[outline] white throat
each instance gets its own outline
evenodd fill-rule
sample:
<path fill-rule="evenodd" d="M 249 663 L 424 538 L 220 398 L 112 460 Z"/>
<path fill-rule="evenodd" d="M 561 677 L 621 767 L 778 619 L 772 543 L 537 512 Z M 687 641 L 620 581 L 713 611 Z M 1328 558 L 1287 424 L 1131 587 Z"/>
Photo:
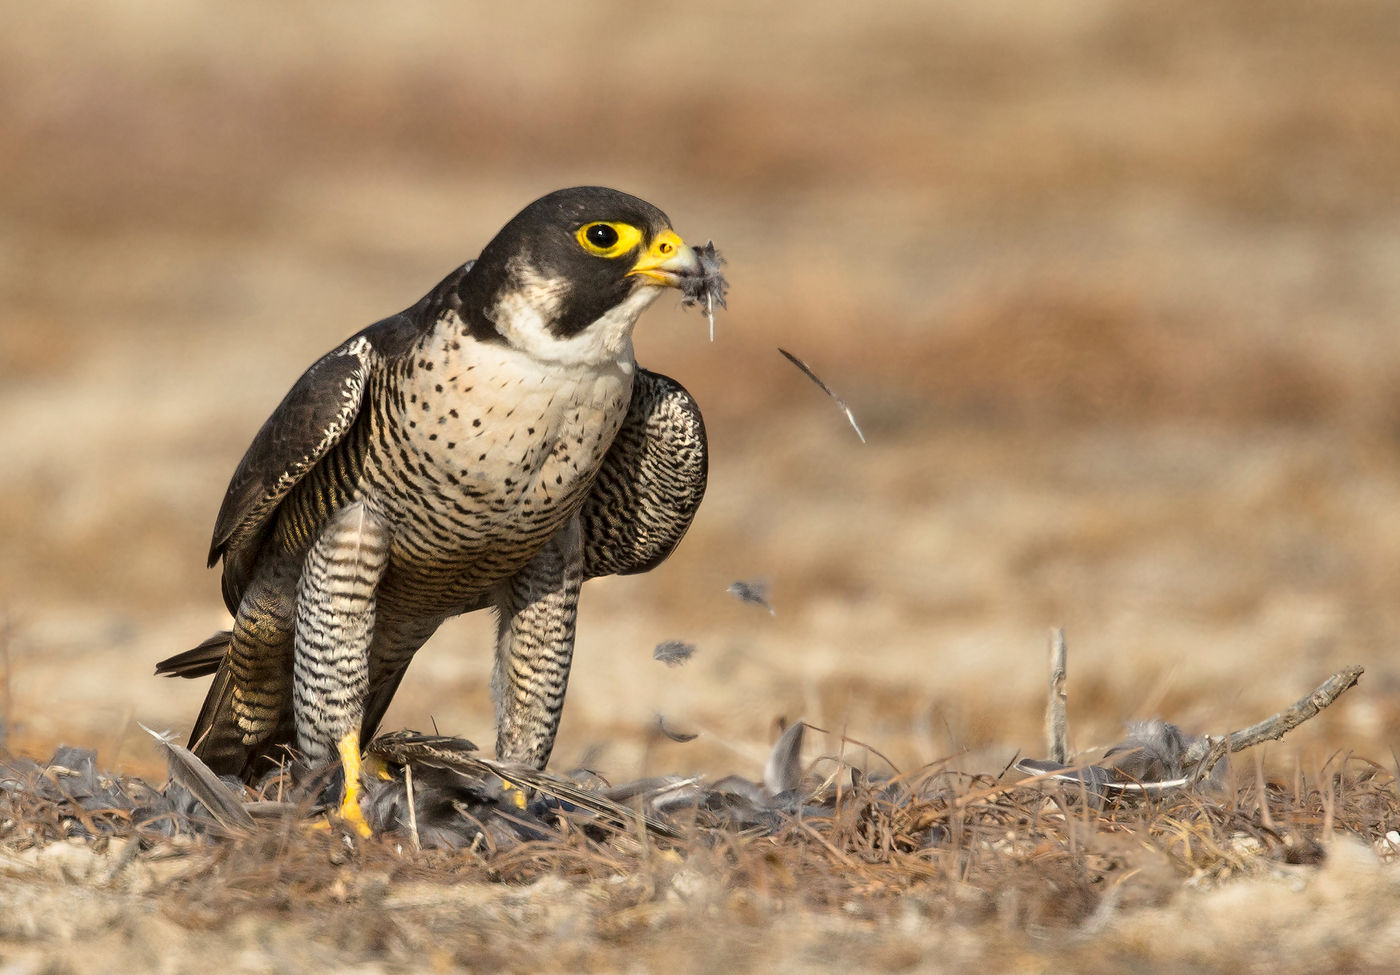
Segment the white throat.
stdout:
<path fill-rule="evenodd" d="M 610 362 L 631 362 L 633 357 L 632 331 L 640 315 L 661 294 L 662 287 L 641 287 L 579 332 L 567 337 L 560 337 L 550 332 L 549 323 L 555 320 L 567 294 L 568 283 L 544 278 L 528 270 L 517 269 L 518 286 L 502 298 L 487 315 L 512 347 L 539 361 L 567 365 L 597 366 Z"/>

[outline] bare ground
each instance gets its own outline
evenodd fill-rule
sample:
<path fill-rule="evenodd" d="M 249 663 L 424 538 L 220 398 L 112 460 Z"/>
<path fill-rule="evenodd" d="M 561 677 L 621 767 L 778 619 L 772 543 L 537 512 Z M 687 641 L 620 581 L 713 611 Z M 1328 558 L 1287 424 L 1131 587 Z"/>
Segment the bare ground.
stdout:
<path fill-rule="evenodd" d="M 7 4 L 0 55 L 0 592 L 7 747 L 41 757 L 61 741 L 98 747 L 105 767 L 154 776 L 160 767 L 133 723 L 187 729 L 203 688 L 152 679 L 151 664 L 225 624 L 203 546 L 228 474 L 257 425 L 304 366 L 351 331 L 414 300 L 536 194 L 577 182 L 611 183 L 661 204 L 687 239 L 713 238 L 730 260 L 732 303 L 711 346 L 698 316 L 658 307 L 638 332 L 639 358 L 685 382 L 706 409 L 714 465 L 710 495 L 680 553 L 652 575 L 591 585 L 557 765 L 589 764 L 618 779 L 651 772 L 754 773 L 781 715 L 868 741 L 905 772 L 942 760 L 995 775 L 1017 751 L 1039 752 L 1046 627 L 1070 633 L 1072 729 L 1079 748 L 1114 741 L 1126 720 L 1158 714 L 1194 731 L 1226 731 L 1274 710 L 1346 663 L 1367 666 L 1361 686 L 1266 757 L 1272 777 L 1318 776 L 1335 751 L 1393 764 L 1400 723 L 1400 330 L 1400 25 L 1391 4 L 1202 2 L 1164 6 L 1066 0 L 1039 4 L 924 4 L 804 12 L 726 2 L 665 12 L 609 3 L 564 10 L 528 3 L 488 12 L 409 3 L 390 11 L 179 4 L 139 11 L 101 2 L 81 14 Z M 1367 969 L 1395 947 L 1396 876 L 1376 842 L 1325 833 L 1323 864 L 1259 868 L 1203 891 L 1184 867 L 1122 875 L 1123 898 L 1103 922 L 1072 912 L 1035 924 L 1018 908 L 964 908 L 956 870 L 911 882 L 899 899 L 808 897 L 810 870 L 777 895 L 728 866 L 706 871 L 694 898 L 674 893 L 667 867 L 630 862 L 604 880 L 548 869 L 519 884 L 354 856 L 301 907 L 295 864 L 246 851 L 240 910 L 182 911 L 213 868 L 175 858 L 147 884 L 107 882 L 106 859 L 76 870 L 6 866 L 0 962 L 18 971 L 191 970 L 218 951 L 236 971 L 290 967 L 289 958 L 357 971 L 504 967 L 650 968 L 1111 969 L 1121 956 L 1143 971 Z M 415 664 L 388 722 L 490 739 L 486 622 L 467 619 L 440 634 Z M 862 447 L 832 404 L 775 353 L 779 344 L 803 357 L 850 402 L 871 442 Z M 734 579 L 768 580 L 775 616 L 724 593 Z M 1009 868 L 1005 897 L 1046 898 L 1049 878 Z M 651 647 L 673 637 L 700 648 L 682 669 L 652 662 Z M 680 745 L 655 733 L 656 715 L 701 737 Z"/>

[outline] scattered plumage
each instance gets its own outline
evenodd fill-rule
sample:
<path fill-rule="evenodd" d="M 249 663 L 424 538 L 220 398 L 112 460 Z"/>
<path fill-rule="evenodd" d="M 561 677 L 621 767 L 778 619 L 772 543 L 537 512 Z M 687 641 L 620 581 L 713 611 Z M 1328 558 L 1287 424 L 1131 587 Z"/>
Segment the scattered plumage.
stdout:
<path fill-rule="evenodd" d="M 776 797 L 796 790 L 800 784 L 802 770 L 801 752 L 806 726 L 804 722 L 798 720 L 785 729 L 771 750 L 765 766 L 763 784 L 770 797 Z"/>
<path fill-rule="evenodd" d="M 768 598 L 768 584 L 763 582 L 741 580 L 733 582 L 728 586 L 726 591 L 741 601 L 762 607 L 771 615 L 776 615 L 775 611 Z"/>
<path fill-rule="evenodd" d="M 758 781 L 735 775 L 725 777 L 708 786 L 698 786 L 688 795 L 674 791 L 658 800 L 657 808 L 674 815 L 684 807 L 688 798 L 701 821 L 726 828 L 776 830 L 782 825 L 786 816 L 814 811 L 809 806 L 809 796 L 802 791 L 801 751 L 806 725 L 799 721 L 787 727 L 772 747 L 765 763 L 762 779 Z"/>
<path fill-rule="evenodd" d="M 404 731 L 381 736 L 368 743 L 365 760 L 376 772 L 366 776 L 361 811 L 373 835 L 404 837 L 421 848 L 500 850 L 525 841 L 558 839 L 561 829 L 583 828 L 596 837 L 644 829 L 659 837 L 682 838 L 694 828 L 777 831 L 793 816 L 831 815 L 836 793 L 827 784 L 804 782 L 801 755 L 805 724 L 789 725 L 770 751 L 760 780 L 733 775 L 710 784 L 700 777 L 663 776 L 611 786 L 590 772 L 565 776 L 481 757 L 469 740 Z M 59 823 L 67 835 L 113 835 L 127 832 L 228 838 L 320 820 L 329 807 L 319 800 L 327 782 L 313 777 L 296 783 L 286 768 L 272 774 L 255 789 L 232 777 L 219 777 L 192 752 L 152 732 L 172 763 L 172 779 L 161 789 L 135 778 L 101 775 L 91 750 L 60 748 L 47 763 L 0 755 L 0 812 L 41 807 L 43 820 Z M 523 789 L 535 794 L 527 803 Z"/>
<path fill-rule="evenodd" d="M 140 725 L 157 743 L 159 749 L 165 754 L 171 780 L 181 786 L 230 834 L 237 835 L 251 831 L 256 824 L 246 808 L 241 788 L 222 780 L 190 751 L 173 740 L 173 736 L 156 732 L 144 725 Z"/>
<path fill-rule="evenodd" d="M 867 442 L 852 412 L 846 402 L 819 377 L 806 362 L 784 349 L 780 348 L 777 350 L 824 392 L 833 399 L 844 413 L 848 421 L 862 443 Z"/>
<path fill-rule="evenodd" d="M 1185 758 L 1190 748 L 1199 738 L 1162 719 L 1131 723 L 1126 739 L 1109 748 L 1098 763 L 1079 766 L 1073 766 L 1047 760 L 1019 759 L 1012 766 L 1018 771 L 1059 781 L 1082 785 L 1095 800 L 1101 802 L 1112 796 L 1150 795 L 1189 786 L 1194 769 L 1188 767 Z M 1208 787 L 1218 784 L 1219 766 L 1202 783 Z"/>
<path fill-rule="evenodd" d="M 701 275 L 686 280 L 682 285 L 683 296 L 682 303 L 684 307 L 704 301 L 706 314 L 708 319 L 710 341 L 714 342 L 714 307 L 727 308 L 727 282 L 719 268 L 725 263 L 711 241 L 702 246 L 693 247 L 700 264 Z"/>
<path fill-rule="evenodd" d="M 85 836 L 109 835 L 129 830 L 139 835 L 173 836 L 183 832 L 215 832 L 226 835 L 189 791 L 174 781 L 160 790 L 140 780 L 102 774 L 97 770 L 95 750 L 62 746 L 44 764 L 18 756 L 0 756 L 0 798 L 9 798 L 13 808 L 37 802 L 51 811 L 47 818 L 57 819 L 66 835 Z"/>
<path fill-rule="evenodd" d="M 674 731 L 666 726 L 664 716 L 658 714 L 657 719 L 657 729 L 664 736 L 670 740 L 679 743 L 686 743 L 694 740 L 698 737 L 698 733 L 686 733 Z"/>
<path fill-rule="evenodd" d="M 657 644 L 653 651 L 653 659 L 673 667 L 686 662 L 696 652 L 696 646 L 687 642 L 673 639 Z"/>

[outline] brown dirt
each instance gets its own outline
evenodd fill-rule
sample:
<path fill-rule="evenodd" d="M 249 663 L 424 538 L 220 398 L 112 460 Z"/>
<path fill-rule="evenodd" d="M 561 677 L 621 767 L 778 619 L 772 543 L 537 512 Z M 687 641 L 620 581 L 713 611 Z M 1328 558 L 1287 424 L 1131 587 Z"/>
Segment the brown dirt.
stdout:
<path fill-rule="evenodd" d="M 655 573 L 590 586 L 557 764 L 588 761 L 610 773 L 753 771 L 781 715 L 868 740 L 905 770 L 952 755 L 961 769 L 995 774 L 1017 750 L 1039 752 L 1046 628 L 1068 628 L 1074 744 L 1111 742 L 1128 719 L 1160 715 L 1197 732 L 1227 730 L 1275 710 L 1346 663 L 1368 667 L 1360 687 L 1267 755 L 1274 773 L 1315 772 L 1338 749 L 1387 763 L 1400 729 L 1400 235 L 1400 13 L 1380 0 L 1325 5 L 1205 0 L 1163 6 L 1087 0 L 792 10 L 727 1 L 670 10 L 608 1 L 564 9 L 528 2 L 479 11 L 423 3 L 362 10 L 189 3 L 6 8 L 0 55 L 0 589 L 4 721 L 10 749 L 45 756 L 59 740 L 99 747 L 105 766 L 154 775 L 158 764 L 134 724 L 187 729 L 203 688 L 153 679 L 150 665 L 225 624 L 215 576 L 201 565 L 225 479 L 262 418 L 308 362 L 355 329 L 414 300 L 530 199 L 563 184 L 606 182 L 656 201 L 688 238 L 713 238 L 730 260 L 731 306 L 710 346 L 698 315 L 657 307 L 637 335 L 642 362 L 683 380 L 705 407 L 713 453 L 712 491 L 680 553 Z M 41 906 L 0 935 L 0 971 L 186 969 L 224 952 L 235 970 L 273 969 L 282 952 L 355 971 L 486 967 L 505 957 L 594 970 L 694 966 L 824 969 L 856 957 L 873 969 L 1102 967 L 1093 952 L 1133 946 L 1143 970 L 1249 970 L 1334 949 L 1332 968 L 1366 970 L 1376 946 L 1393 946 L 1394 872 L 1322 836 L 1339 855 L 1282 882 L 1257 877 L 1139 904 L 1129 877 L 1117 936 L 1072 925 L 1043 940 L 1022 921 L 960 922 L 955 888 L 931 885 L 904 914 L 766 895 L 726 880 L 721 893 L 638 908 L 615 930 L 591 907 L 555 914 L 540 904 L 598 904 L 599 893 L 552 876 L 531 886 L 383 887 L 428 912 L 412 937 L 373 932 L 362 909 L 279 912 L 248 882 L 250 910 L 189 924 L 160 897 L 50 879 L 5 887 Z M 473 618 L 447 627 L 416 662 L 388 721 L 489 740 L 487 623 Z M 871 442 L 862 447 L 832 404 L 778 356 L 778 344 L 805 358 L 851 404 Z M 431 952 L 440 925 L 474 917 L 473 955 Z M 735 578 L 769 580 L 776 616 L 724 594 Z M 670 670 L 649 656 L 665 638 L 697 644 L 694 660 Z M 657 713 L 700 738 L 678 745 L 653 733 Z M 374 885 L 377 867 L 355 868 L 345 883 Z"/>

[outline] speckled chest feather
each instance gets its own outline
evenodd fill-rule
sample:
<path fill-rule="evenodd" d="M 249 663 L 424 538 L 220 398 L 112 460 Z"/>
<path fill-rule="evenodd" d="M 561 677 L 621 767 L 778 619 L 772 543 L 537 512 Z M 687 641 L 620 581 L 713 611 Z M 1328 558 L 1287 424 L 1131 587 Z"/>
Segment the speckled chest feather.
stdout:
<path fill-rule="evenodd" d="M 381 377 L 385 392 L 372 391 L 368 398 L 378 413 L 364 461 L 362 497 L 392 528 L 391 568 L 380 589 L 390 603 L 400 594 L 416 607 L 446 613 L 515 572 L 579 509 L 626 415 L 635 368 L 629 344 L 621 358 L 597 364 L 546 364 L 505 344 L 477 342 L 452 330 L 450 318 Z"/>

